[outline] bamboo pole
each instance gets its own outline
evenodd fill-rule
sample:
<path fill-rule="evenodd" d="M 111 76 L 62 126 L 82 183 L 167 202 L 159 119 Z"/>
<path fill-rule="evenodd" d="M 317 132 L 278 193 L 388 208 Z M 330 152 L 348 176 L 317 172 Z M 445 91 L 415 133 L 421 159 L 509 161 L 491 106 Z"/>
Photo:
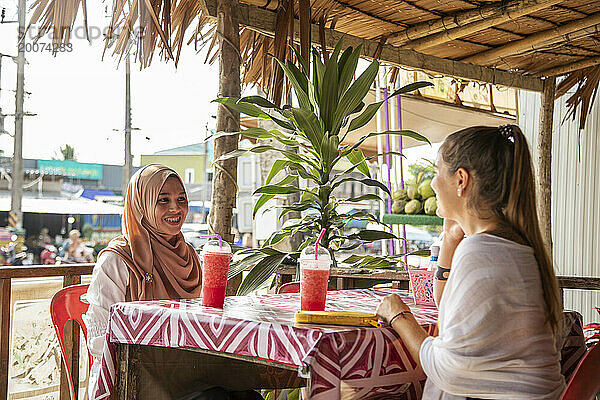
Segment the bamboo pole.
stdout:
<path fill-rule="evenodd" d="M 485 29 L 494 26 L 513 20 L 523 16 L 549 7 L 563 0 L 531 0 L 522 3 L 511 9 L 507 9 L 499 8 L 503 11 L 499 14 L 485 19 L 462 26 L 450 29 L 409 42 L 402 47 L 419 51 L 460 38 Z"/>
<path fill-rule="evenodd" d="M 537 51 L 552 50 L 574 42 L 578 40 L 592 36 L 596 34 L 600 31 L 600 24 L 596 24 L 567 34 L 547 39 L 529 47 L 523 51 L 516 54 L 513 54 L 509 57 L 516 56 L 523 56 Z"/>
<path fill-rule="evenodd" d="M 219 97 L 239 97 L 241 93 L 240 78 L 240 41 L 238 19 L 238 0 L 218 0 L 217 5 L 217 32 L 219 40 Z M 209 228 L 211 232 L 218 234 L 224 239 L 231 243 L 234 239 L 231 233 L 232 221 L 232 211 L 235 206 L 237 191 L 237 157 L 214 163 L 214 172 L 211 204 L 209 218 Z M 238 132 L 240 128 L 240 115 L 220 104 L 217 109 L 216 132 Z M 214 156 L 216 160 L 221 156 L 237 149 L 238 145 L 238 135 L 222 136 L 215 140 Z M 236 294 L 241 278 L 241 273 L 228 282 L 227 294 Z"/>
<path fill-rule="evenodd" d="M 600 12 L 592 14 L 588 17 L 557 27 L 553 28 L 533 34 L 523 39 L 515 41 L 498 48 L 485 51 L 466 58 L 460 61 L 475 64 L 486 64 L 503 57 L 516 54 L 537 44 L 546 40 L 571 33 L 600 23 Z"/>
<path fill-rule="evenodd" d="M 516 10 L 536 3 L 550 3 L 555 4 L 561 2 L 556 0 L 549 1 L 531 0 L 516 0 L 503 7 L 495 4 L 464 11 L 435 20 L 422 23 L 402 31 L 396 32 L 390 35 L 389 40 L 395 45 L 400 46 L 414 40 L 446 30 L 464 26 L 471 23 L 482 20 L 497 17 L 506 13 L 511 13 Z"/>
<path fill-rule="evenodd" d="M 540 92 L 542 88 L 542 79 L 501 70 L 469 64 L 424 54 L 409 50 L 403 49 L 387 44 L 382 47 L 380 60 L 396 66 L 404 66 L 421 70 L 439 73 L 449 76 L 458 77 L 476 81 Z M 274 36 L 275 16 L 273 12 L 239 3 L 238 10 L 240 18 L 239 23 L 270 37 Z M 326 47 L 333 48 L 339 39 L 344 38 L 344 45 L 355 47 L 362 44 L 362 55 L 366 58 L 371 58 L 379 45 L 379 41 L 366 39 L 325 28 Z M 216 0 L 201 0 L 201 6 L 208 16 L 215 17 L 215 6 Z M 311 24 L 311 36 L 312 42 L 318 44 L 319 28 L 317 24 Z M 298 36 L 296 42 L 300 42 Z M 300 29 L 295 29 L 296 33 Z"/>
<path fill-rule="evenodd" d="M 558 76 L 567 74 L 571 72 L 590 67 L 595 66 L 600 64 L 600 56 L 587 58 L 576 62 L 555 67 L 540 71 L 532 75 L 536 77 L 551 76 Z"/>
<path fill-rule="evenodd" d="M 544 81 L 542 96 L 539 125 L 537 153 L 537 173 L 538 175 L 536 193 L 537 191 L 537 209 L 541 232 L 549 255 L 552 257 L 552 250 L 553 244 L 552 240 L 551 219 L 552 212 L 551 205 L 551 171 L 552 149 L 552 135 L 553 125 L 554 103 L 556 80 L 554 76 Z"/>

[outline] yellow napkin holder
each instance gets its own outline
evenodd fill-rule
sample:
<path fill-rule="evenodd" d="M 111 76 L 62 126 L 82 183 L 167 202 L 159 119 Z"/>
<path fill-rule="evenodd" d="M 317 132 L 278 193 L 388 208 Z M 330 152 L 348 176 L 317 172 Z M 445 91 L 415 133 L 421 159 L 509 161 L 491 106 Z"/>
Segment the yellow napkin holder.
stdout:
<path fill-rule="evenodd" d="M 378 321 L 378 317 L 374 314 L 363 312 L 337 311 L 300 311 L 295 314 L 295 319 L 297 323 L 316 324 L 335 325 L 356 326 L 375 327 L 380 328 L 382 324 Z"/>

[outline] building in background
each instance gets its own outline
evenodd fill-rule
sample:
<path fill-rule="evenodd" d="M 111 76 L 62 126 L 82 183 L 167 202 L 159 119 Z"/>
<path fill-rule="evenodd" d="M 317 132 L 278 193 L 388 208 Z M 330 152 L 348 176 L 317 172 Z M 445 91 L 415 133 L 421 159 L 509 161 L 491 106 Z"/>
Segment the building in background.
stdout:
<path fill-rule="evenodd" d="M 153 164 L 163 164 L 175 170 L 180 176 L 184 182 L 186 190 L 188 194 L 189 208 L 188 217 L 185 222 L 196 223 L 206 223 L 206 219 L 209 211 L 212 191 L 212 180 L 213 170 L 211 165 L 213 157 L 213 142 L 203 142 L 159 151 L 150 155 L 141 155 L 140 162 L 142 166 Z"/>
<path fill-rule="evenodd" d="M 86 163 L 69 160 L 50 160 L 24 159 L 24 184 L 22 210 L 24 214 L 23 227 L 27 236 L 35 235 L 45 226 L 52 237 L 66 235 L 70 229 L 78 229 L 88 234 L 93 233 L 96 241 L 106 241 L 120 233 L 122 206 L 122 166 Z M 10 207 L 10 187 L 12 180 L 11 157 L 0 157 L 0 226 L 7 226 Z"/>
<path fill-rule="evenodd" d="M 189 200 L 189 213 L 186 222 L 195 223 L 206 223 L 211 204 L 213 173 L 213 141 L 202 142 L 185 146 L 163 150 L 150 155 L 141 155 L 141 165 L 146 165 L 157 163 L 166 165 L 178 172 L 184 181 Z M 237 183 L 239 188 L 233 218 L 233 226 L 240 234 L 253 232 L 252 209 L 253 205 L 251 196 L 253 191 L 257 188 L 256 177 L 260 175 L 259 166 L 254 155 L 238 157 L 238 170 Z M 240 143 L 240 147 L 248 147 L 252 144 L 248 141 L 243 139 Z"/>

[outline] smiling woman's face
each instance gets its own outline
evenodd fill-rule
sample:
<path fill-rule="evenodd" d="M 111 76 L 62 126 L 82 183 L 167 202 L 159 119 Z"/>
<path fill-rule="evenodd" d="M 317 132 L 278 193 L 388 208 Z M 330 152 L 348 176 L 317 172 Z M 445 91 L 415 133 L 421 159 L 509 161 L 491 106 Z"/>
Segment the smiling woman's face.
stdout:
<path fill-rule="evenodd" d="M 171 176 L 165 182 L 159 194 L 155 207 L 155 219 L 157 223 L 157 228 L 159 232 L 172 236 L 177 235 L 180 231 L 188 212 L 188 203 L 185 191 L 179 180 L 175 177 Z"/>
<path fill-rule="evenodd" d="M 438 153 L 434 167 L 435 171 L 435 176 L 431 184 L 432 188 L 436 194 L 437 200 L 437 215 L 440 217 L 453 219 L 453 212 L 459 208 L 456 177 L 449 172 L 448 168 Z"/>

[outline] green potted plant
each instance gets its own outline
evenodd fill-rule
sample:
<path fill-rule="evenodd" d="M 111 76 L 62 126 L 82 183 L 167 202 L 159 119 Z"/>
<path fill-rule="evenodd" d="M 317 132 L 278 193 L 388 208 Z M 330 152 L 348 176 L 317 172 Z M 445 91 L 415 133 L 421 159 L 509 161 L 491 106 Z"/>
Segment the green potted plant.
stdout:
<path fill-rule="evenodd" d="M 337 213 L 340 202 L 353 203 L 369 200 L 382 200 L 378 194 L 369 194 L 337 200 L 332 194 L 334 189 L 345 182 L 355 182 L 381 190 L 391 196 L 387 186 L 372 178 L 368 165 L 368 160 L 385 154 L 402 155 L 396 152 L 388 152 L 366 158 L 359 146 L 368 138 L 379 135 L 403 135 L 428 143 L 427 138 L 413 131 L 407 130 L 368 133 L 353 144 L 341 145 L 348 133 L 365 126 L 374 116 L 386 99 L 365 106 L 363 100 L 372 86 L 379 70 L 379 61 L 374 61 L 354 80 L 362 47 L 348 47 L 343 52 L 341 39 L 325 65 L 317 49 L 312 49 L 312 78 L 307 75 L 308 68 L 305 60 L 296 52 L 300 68 L 291 62 L 278 61 L 294 90 L 298 105 L 278 107 L 260 95 L 240 98 L 225 97 L 214 100 L 238 112 L 255 118 L 272 120 L 280 129 L 251 128 L 242 132 L 245 136 L 257 139 L 257 145 L 248 149 L 239 149 L 222 156 L 220 161 L 252 152 L 276 151 L 283 157 L 275 161 L 266 180 L 266 184 L 256 190 L 255 194 L 260 194 L 253 211 L 254 215 L 276 196 L 300 193 L 300 200 L 283 208 L 282 215 L 294 211 L 305 212 L 301 219 L 288 221 L 258 249 L 248 249 L 237 251 L 240 259 L 231 265 L 230 277 L 254 265 L 240 287 L 237 294 L 243 295 L 255 290 L 270 277 L 281 263 L 296 265 L 301 249 L 315 241 L 320 231 L 326 229 L 321 245 L 329 249 L 336 265 L 335 253 L 340 250 L 352 250 L 365 243 L 386 239 L 398 239 L 392 233 L 376 230 L 363 230 L 353 234 L 345 234 L 344 227 L 352 220 L 378 221 L 372 214 L 363 211 L 352 214 Z M 401 259 L 401 255 L 393 256 L 353 255 L 341 261 L 354 267 L 381 268 L 394 268 Z M 289 253 L 276 250 L 272 246 L 297 233 L 309 233 L 308 237 L 296 252 Z M 415 82 L 392 92 L 391 97 L 432 85 L 428 82 Z M 260 143 L 260 139 L 271 139 L 298 151 L 291 151 Z M 335 167 L 345 159 L 348 167 L 336 174 Z M 307 187 L 299 187 L 298 176 L 312 183 Z M 272 181 L 282 170 L 286 176 L 277 182 Z M 216 133 L 212 138 L 238 133 Z M 348 175 L 356 170 L 361 177 Z"/>

